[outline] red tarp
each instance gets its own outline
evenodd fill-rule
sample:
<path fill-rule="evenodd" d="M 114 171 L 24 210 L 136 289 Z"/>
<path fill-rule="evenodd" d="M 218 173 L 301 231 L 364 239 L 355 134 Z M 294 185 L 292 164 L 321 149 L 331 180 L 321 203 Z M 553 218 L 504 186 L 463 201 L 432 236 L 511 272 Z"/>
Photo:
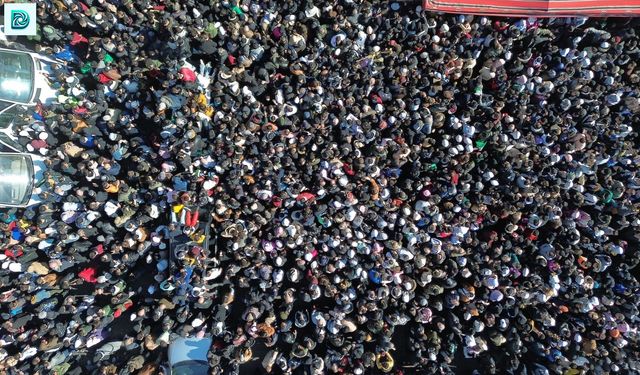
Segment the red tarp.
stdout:
<path fill-rule="evenodd" d="M 532 17 L 570 17 L 577 16 L 600 17 L 630 17 L 640 15 L 640 0 L 610 0 L 606 1 L 588 0 L 488 0 L 481 1 L 471 0 L 423 0 L 423 8 L 427 10 L 449 13 L 503 16 Z"/>

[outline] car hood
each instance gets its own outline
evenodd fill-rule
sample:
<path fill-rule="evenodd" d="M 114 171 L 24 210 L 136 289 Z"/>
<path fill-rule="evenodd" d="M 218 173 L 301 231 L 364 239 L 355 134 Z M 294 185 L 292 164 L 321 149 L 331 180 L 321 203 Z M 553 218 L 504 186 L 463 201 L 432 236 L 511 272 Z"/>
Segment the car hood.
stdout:
<path fill-rule="evenodd" d="M 207 355 L 208 351 L 212 343 L 212 338 L 178 338 L 169 345 L 168 358 L 169 356 L 169 362 L 171 366 L 184 361 L 192 361 L 192 360 L 208 362 Z"/>

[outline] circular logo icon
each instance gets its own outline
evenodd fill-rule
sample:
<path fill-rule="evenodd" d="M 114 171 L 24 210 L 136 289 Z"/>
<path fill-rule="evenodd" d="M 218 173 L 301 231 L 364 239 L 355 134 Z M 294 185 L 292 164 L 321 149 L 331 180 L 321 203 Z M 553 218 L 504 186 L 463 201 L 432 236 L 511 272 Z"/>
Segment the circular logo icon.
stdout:
<path fill-rule="evenodd" d="M 30 20 L 28 13 L 22 10 L 11 10 L 11 26 L 13 29 L 20 30 L 27 28 L 29 26 Z"/>

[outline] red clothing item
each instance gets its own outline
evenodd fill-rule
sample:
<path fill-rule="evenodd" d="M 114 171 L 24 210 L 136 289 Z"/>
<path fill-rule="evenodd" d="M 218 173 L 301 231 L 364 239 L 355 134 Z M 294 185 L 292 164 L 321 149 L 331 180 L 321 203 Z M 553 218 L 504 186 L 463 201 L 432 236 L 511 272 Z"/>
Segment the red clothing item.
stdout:
<path fill-rule="evenodd" d="M 76 114 L 84 114 L 88 112 L 88 111 L 85 107 L 81 106 L 77 107 L 72 111 Z"/>
<path fill-rule="evenodd" d="M 94 268 L 85 268 L 77 275 L 87 282 L 93 283 L 97 283 L 96 273 L 96 269 Z"/>
<path fill-rule="evenodd" d="M 503 31 L 509 28 L 509 25 L 507 24 L 502 23 L 498 21 L 495 21 L 494 24 L 494 29 L 498 30 L 499 31 Z"/>
<path fill-rule="evenodd" d="M 297 201 L 305 200 L 306 201 L 314 200 L 317 197 L 313 194 L 308 192 L 301 192 L 296 198 Z"/>
<path fill-rule="evenodd" d="M 98 79 L 100 83 L 105 84 L 109 83 L 112 79 L 106 76 L 105 74 L 101 73 L 98 75 Z"/>
<path fill-rule="evenodd" d="M 17 251 L 11 250 L 13 249 L 8 249 L 4 252 L 7 257 L 14 259 L 19 257 L 23 255 L 23 250 L 20 248 L 18 248 Z"/>
<path fill-rule="evenodd" d="M 280 197 L 276 196 L 275 195 L 272 199 L 272 202 L 275 207 L 281 207 L 282 203 L 282 199 Z"/>
<path fill-rule="evenodd" d="M 454 185 L 457 185 L 459 180 L 459 176 L 457 172 L 453 171 L 451 175 L 451 180 Z"/>
<path fill-rule="evenodd" d="M 114 313 L 114 317 L 117 318 L 121 316 L 123 312 L 127 310 L 131 307 L 133 306 L 133 302 L 129 300 L 117 308 Z"/>
<path fill-rule="evenodd" d="M 87 38 L 80 34 L 76 32 L 74 32 L 73 34 L 72 41 L 69 43 L 74 46 L 81 43 L 87 43 L 89 42 Z"/>
<path fill-rule="evenodd" d="M 102 244 L 100 244 L 95 247 L 95 249 L 97 254 L 99 255 L 104 253 L 104 248 Z"/>
<path fill-rule="evenodd" d="M 46 148 L 47 146 L 47 145 L 46 141 L 38 139 L 39 140 L 35 140 L 31 141 L 31 146 L 32 144 L 33 148 L 37 150 L 42 148 Z"/>
<path fill-rule="evenodd" d="M 179 70 L 179 73 L 183 74 L 182 75 L 182 80 L 185 82 L 195 82 L 197 78 L 195 72 L 194 72 L 188 68 L 184 67 Z"/>
<path fill-rule="evenodd" d="M 355 173 L 352 168 L 351 168 L 349 164 L 345 163 L 343 163 L 343 169 L 346 174 L 350 176 L 353 176 Z"/>

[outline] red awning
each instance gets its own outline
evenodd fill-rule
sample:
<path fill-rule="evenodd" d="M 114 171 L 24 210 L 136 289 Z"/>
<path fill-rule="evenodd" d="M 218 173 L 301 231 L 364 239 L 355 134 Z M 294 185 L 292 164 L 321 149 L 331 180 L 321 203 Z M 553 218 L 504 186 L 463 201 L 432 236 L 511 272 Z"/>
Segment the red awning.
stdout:
<path fill-rule="evenodd" d="M 501 16 L 534 17 L 570 17 L 577 16 L 600 17 L 630 17 L 640 15 L 640 0 L 607 0 L 603 1 L 595 0 L 485 0 L 481 1 L 473 0 L 423 0 L 423 8 L 427 10 L 449 13 Z"/>

